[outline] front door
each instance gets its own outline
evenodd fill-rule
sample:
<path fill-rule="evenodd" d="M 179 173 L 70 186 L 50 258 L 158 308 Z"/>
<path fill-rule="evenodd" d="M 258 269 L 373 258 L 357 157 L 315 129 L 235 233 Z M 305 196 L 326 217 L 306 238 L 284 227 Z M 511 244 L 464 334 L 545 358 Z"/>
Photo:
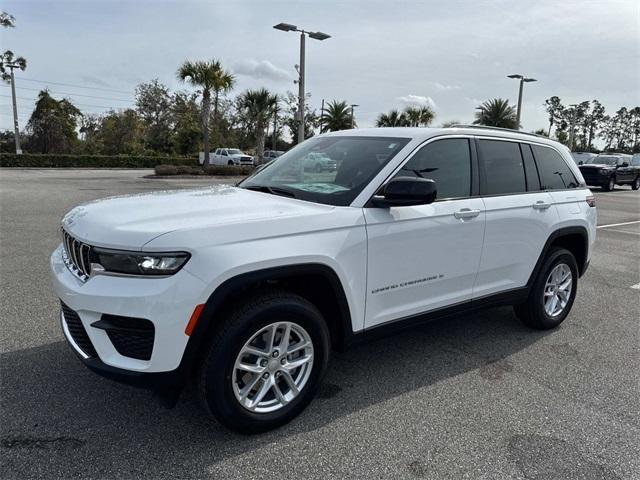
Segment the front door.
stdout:
<path fill-rule="evenodd" d="M 393 176 L 415 176 L 434 179 L 438 191 L 436 201 L 428 205 L 382 208 L 364 208 L 368 241 L 367 297 L 365 319 L 365 329 L 374 326 L 470 300 L 482 250 L 485 216 L 482 198 L 473 197 L 475 176 L 472 161 L 470 138 L 447 138 L 433 141 L 420 148 Z"/>

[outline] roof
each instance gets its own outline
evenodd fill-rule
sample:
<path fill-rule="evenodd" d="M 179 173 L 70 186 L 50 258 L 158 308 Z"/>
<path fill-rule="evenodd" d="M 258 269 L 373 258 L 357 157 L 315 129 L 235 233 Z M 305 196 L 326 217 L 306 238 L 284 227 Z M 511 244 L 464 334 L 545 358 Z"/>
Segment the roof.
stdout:
<path fill-rule="evenodd" d="M 481 126 L 469 126 L 465 125 L 445 128 L 417 127 L 391 127 L 369 128 L 361 128 L 331 132 L 323 134 L 329 136 L 360 136 L 383 137 L 392 137 L 409 138 L 417 140 L 425 140 L 434 136 L 463 134 L 489 137 L 506 138 L 516 140 L 546 144 L 557 146 L 562 145 L 558 142 L 543 136 L 514 130 Z"/>

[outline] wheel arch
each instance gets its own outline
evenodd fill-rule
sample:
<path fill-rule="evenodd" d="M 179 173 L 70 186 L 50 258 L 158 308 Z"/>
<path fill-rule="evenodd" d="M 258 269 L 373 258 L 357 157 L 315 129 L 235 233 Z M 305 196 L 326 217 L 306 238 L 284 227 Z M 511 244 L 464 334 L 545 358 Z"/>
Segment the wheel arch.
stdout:
<path fill-rule="evenodd" d="M 267 268 L 240 274 L 228 279 L 218 286 L 208 298 L 187 344 L 180 367 L 185 372 L 191 371 L 202 347 L 206 345 L 205 341 L 220 323 L 216 321 L 228 308 L 242 300 L 243 295 L 258 292 L 261 286 L 278 287 L 284 288 L 309 300 L 321 311 L 330 331 L 332 348 L 343 351 L 351 342 L 354 336 L 352 326 L 350 309 L 343 285 L 335 271 L 327 265 L 314 263 L 305 263 Z"/>
<path fill-rule="evenodd" d="M 570 226 L 558 229 L 551 233 L 545 244 L 527 283 L 527 287 L 531 287 L 536 278 L 545 259 L 552 248 L 557 247 L 561 247 L 570 251 L 574 256 L 578 265 L 579 275 L 582 276 L 586 270 L 588 265 L 589 239 L 587 228 L 583 226 Z"/>

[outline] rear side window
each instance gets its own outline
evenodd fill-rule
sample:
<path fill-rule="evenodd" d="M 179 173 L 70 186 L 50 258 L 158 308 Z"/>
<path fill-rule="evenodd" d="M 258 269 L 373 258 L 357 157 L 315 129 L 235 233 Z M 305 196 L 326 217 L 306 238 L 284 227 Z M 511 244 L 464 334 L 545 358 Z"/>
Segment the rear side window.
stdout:
<path fill-rule="evenodd" d="M 478 144 L 479 148 L 479 154 L 482 164 L 484 180 L 484 195 L 496 195 L 512 193 L 519 193 L 527 191 L 524 166 L 519 144 L 515 142 L 487 140 L 479 140 Z"/>
<path fill-rule="evenodd" d="M 457 138 L 440 140 L 428 144 L 421 149 L 401 168 L 395 177 L 404 177 L 411 176 L 431 179 L 435 181 L 437 190 L 437 199 L 458 198 L 470 196 L 471 186 L 471 160 L 469 143 L 468 139 Z"/>
<path fill-rule="evenodd" d="M 577 188 L 579 185 L 574 175 L 560 154 L 552 148 L 535 145 L 532 146 L 540 177 L 541 185 L 541 190 L 551 190 Z"/>

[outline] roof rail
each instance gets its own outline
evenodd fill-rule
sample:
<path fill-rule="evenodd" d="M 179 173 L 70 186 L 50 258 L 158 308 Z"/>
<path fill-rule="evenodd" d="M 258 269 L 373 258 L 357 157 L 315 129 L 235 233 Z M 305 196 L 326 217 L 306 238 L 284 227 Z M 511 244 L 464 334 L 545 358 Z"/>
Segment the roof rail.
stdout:
<path fill-rule="evenodd" d="M 541 138 L 550 139 L 546 136 L 534 133 L 524 132 L 519 130 L 501 127 L 488 126 L 484 125 L 468 124 L 455 124 L 448 127 L 449 128 L 469 128 L 491 130 L 496 130 L 522 134 Z"/>

